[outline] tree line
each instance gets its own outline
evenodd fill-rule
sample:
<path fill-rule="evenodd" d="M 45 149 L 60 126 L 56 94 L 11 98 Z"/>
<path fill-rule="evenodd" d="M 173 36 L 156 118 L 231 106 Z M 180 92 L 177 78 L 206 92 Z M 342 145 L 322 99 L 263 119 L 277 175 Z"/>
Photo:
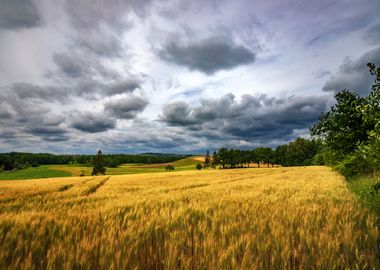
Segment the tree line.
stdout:
<path fill-rule="evenodd" d="M 284 145 L 280 145 L 275 149 L 265 147 L 261 147 L 250 150 L 245 150 L 221 148 L 210 155 L 208 150 L 205 156 L 204 168 L 215 168 L 219 166 L 221 168 L 236 168 L 249 167 L 251 163 L 256 163 L 258 167 L 263 166 L 272 167 L 276 164 L 284 166 L 298 166 L 317 165 L 321 165 L 324 163 L 320 159 L 316 158 L 316 154 L 321 150 L 323 146 L 321 140 L 313 139 L 297 138 L 296 140 Z"/>
<path fill-rule="evenodd" d="M 41 165 L 66 164 L 77 164 L 92 167 L 96 155 L 57 155 L 46 153 L 29 153 L 12 152 L 8 153 L 0 153 L 0 170 L 9 171 L 30 167 L 35 167 Z M 162 154 L 149 153 L 147 154 L 119 154 L 103 155 L 105 166 L 110 167 L 116 167 L 124 163 L 137 163 L 152 164 L 172 162 L 187 157 L 186 155 Z"/>

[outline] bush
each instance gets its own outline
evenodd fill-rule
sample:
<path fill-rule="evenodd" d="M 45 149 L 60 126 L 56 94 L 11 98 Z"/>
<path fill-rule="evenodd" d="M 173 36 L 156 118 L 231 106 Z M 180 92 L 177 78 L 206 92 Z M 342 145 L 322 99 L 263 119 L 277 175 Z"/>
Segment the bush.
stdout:
<path fill-rule="evenodd" d="M 165 166 L 165 170 L 171 172 L 169 171 L 173 171 L 175 169 L 173 165 L 169 164 L 170 165 Z"/>
<path fill-rule="evenodd" d="M 371 169 L 367 161 L 360 152 L 354 152 L 354 153 L 347 156 L 335 166 L 335 169 L 339 171 L 340 173 L 346 177 L 351 177 L 364 174 L 367 174 L 371 172 Z"/>
<path fill-rule="evenodd" d="M 195 167 L 197 170 L 201 170 L 202 168 L 202 164 L 198 163 L 197 163 Z"/>
<path fill-rule="evenodd" d="M 108 160 L 108 164 L 107 164 L 109 168 L 117 168 L 120 164 L 118 160 L 114 158 L 109 158 Z"/>

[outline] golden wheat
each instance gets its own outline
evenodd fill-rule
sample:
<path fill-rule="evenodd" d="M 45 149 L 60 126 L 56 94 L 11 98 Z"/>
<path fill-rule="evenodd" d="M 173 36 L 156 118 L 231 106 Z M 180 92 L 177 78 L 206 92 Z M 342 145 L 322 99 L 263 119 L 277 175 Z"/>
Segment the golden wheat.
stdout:
<path fill-rule="evenodd" d="M 214 170 L 99 177 L 92 177 L 13 181 L 0 181 L 0 267 L 15 269 L 267 269 L 380 269 L 379 234 L 376 217 L 363 208 L 357 200 L 348 190 L 342 177 L 325 167 L 304 167 L 300 168 L 261 168 L 226 170 Z"/>

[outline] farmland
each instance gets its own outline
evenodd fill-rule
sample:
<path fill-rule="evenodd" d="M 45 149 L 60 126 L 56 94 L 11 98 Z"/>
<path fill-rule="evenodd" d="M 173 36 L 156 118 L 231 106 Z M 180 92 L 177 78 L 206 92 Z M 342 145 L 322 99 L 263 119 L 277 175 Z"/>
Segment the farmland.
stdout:
<path fill-rule="evenodd" d="M 343 178 L 326 167 L 302 167 L 280 168 L 262 168 L 172 172 L 90 177 L 75 177 L 34 180 L 0 181 L 0 264 L 6 268 L 43 269 L 252 269 L 380 269 L 379 233 L 377 217 L 367 210 L 349 190 Z"/>
<path fill-rule="evenodd" d="M 0 180 L 34 179 L 41 178 L 57 177 L 78 176 L 82 175 L 86 176 L 90 176 L 92 171 L 92 167 L 87 167 L 83 165 L 73 164 L 65 164 L 63 165 L 42 165 L 38 167 L 30 167 L 25 169 L 17 170 L 13 172 L 0 172 Z M 174 166 L 176 171 L 191 170 L 195 170 L 195 164 L 199 163 L 202 158 L 198 157 L 191 157 L 169 163 L 149 164 L 144 164 L 140 163 L 136 164 L 123 164 L 115 168 L 107 168 L 106 175 L 132 174 L 162 172 L 165 172 L 165 165 L 170 164 Z"/>

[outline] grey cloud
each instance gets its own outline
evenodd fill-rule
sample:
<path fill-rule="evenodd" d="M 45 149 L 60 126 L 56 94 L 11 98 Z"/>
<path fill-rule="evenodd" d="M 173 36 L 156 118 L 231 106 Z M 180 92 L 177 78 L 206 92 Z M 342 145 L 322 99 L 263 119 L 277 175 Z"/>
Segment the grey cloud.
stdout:
<path fill-rule="evenodd" d="M 181 46 L 173 42 L 166 44 L 165 48 L 159 52 L 160 57 L 165 60 L 180 65 L 185 66 L 192 70 L 197 70 L 209 75 L 213 74 L 220 70 L 228 70 L 237 67 L 237 66 L 250 64 L 255 61 L 255 54 L 245 47 L 234 44 L 218 38 L 209 38 L 198 43 L 190 44 L 186 46 Z"/>
<path fill-rule="evenodd" d="M 13 139 L 17 136 L 17 132 L 12 130 L 5 130 L 1 132 L 0 133 L 0 138 L 5 139 Z"/>
<path fill-rule="evenodd" d="M 106 103 L 105 106 L 105 111 L 106 111 L 111 115 L 117 118 L 122 119 L 132 119 L 136 117 L 136 115 L 144 110 L 148 103 L 148 101 L 136 96 L 130 96 L 128 97 L 127 97 L 112 101 Z"/>
<path fill-rule="evenodd" d="M 98 113 L 84 112 L 74 112 L 71 116 L 71 122 L 70 127 L 74 128 L 83 132 L 93 133 L 102 132 L 111 129 L 115 128 L 116 125 L 115 120 L 110 118 L 103 114 Z"/>
<path fill-rule="evenodd" d="M 370 45 L 380 44 L 380 24 L 379 24 L 371 27 L 366 31 L 364 35 L 364 39 L 367 40 Z"/>
<path fill-rule="evenodd" d="M 8 108 L 4 107 L 7 105 L 3 103 L 0 103 L 0 118 L 4 119 L 8 119 L 12 118 L 12 115 Z"/>
<path fill-rule="evenodd" d="M 137 89 L 141 87 L 141 83 L 139 80 L 135 79 L 125 79 L 127 80 L 118 81 L 112 84 L 108 85 L 107 89 L 108 94 L 114 95 L 119 94 L 126 93 L 130 93 Z"/>
<path fill-rule="evenodd" d="M 100 35 L 97 32 L 78 37 L 77 41 L 78 45 L 94 53 L 98 56 L 107 57 L 117 57 L 121 56 L 123 48 L 122 49 L 121 40 L 113 34 L 107 31 Z"/>
<path fill-rule="evenodd" d="M 69 136 L 67 136 L 67 132 L 65 129 L 55 126 L 42 126 L 38 127 L 33 127 L 29 130 L 25 131 L 31 133 L 31 134 L 42 138 L 43 140 L 48 141 L 54 142 L 65 141 L 69 140 Z"/>
<path fill-rule="evenodd" d="M 52 101 L 53 100 L 58 100 L 62 101 L 66 98 L 69 93 L 66 89 L 62 87 L 46 86 L 40 86 L 32 84 L 26 83 L 15 83 L 10 87 L 13 92 L 17 94 L 17 96 L 21 99 L 39 99 Z"/>
<path fill-rule="evenodd" d="M 168 104 L 164 107 L 162 115 L 159 117 L 160 121 L 164 122 L 170 125 L 179 126 L 185 126 L 193 124 L 195 124 L 195 120 L 190 117 L 191 109 L 189 104 L 185 102 L 174 102 L 169 104 Z"/>
<path fill-rule="evenodd" d="M 89 80 L 95 78 L 100 78 L 104 80 L 111 80 L 119 79 L 119 74 L 115 71 L 111 69 L 104 66 L 99 60 L 99 58 L 88 53 L 81 51 L 72 52 L 65 52 L 55 53 L 53 56 L 53 61 L 59 69 L 56 71 L 50 72 L 49 76 L 55 78 L 62 79 L 68 79 L 70 80 L 83 78 Z"/>
<path fill-rule="evenodd" d="M 91 98 L 94 98 L 95 95 L 98 95 L 102 97 L 115 95 L 120 94 L 128 94 L 133 93 L 136 89 L 141 88 L 141 80 L 130 78 L 132 79 L 117 80 L 110 82 L 106 83 L 96 80 L 86 79 L 80 80 L 77 84 L 75 88 L 75 92 L 77 95 L 84 96 Z"/>
<path fill-rule="evenodd" d="M 202 100 L 200 106 L 191 107 L 190 105 L 184 102 L 178 102 L 166 105 L 159 120 L 170 126 L 174 126 L 181 127 L 188 132 L 199 137 L 203 136 L 209 140 L 222 140 L 239 139 L 249 141 L 258 141 L 267 143 L 274 140 L 288 140 L 293 139 L 295 130 L 304 129 L 310 127 L 318 118 L 323 111 L 326 111 L 331 103 L 331 96 L 325 96 L 294 97 L 284 98 L 271 98 L 264 95 L 254 96 L 246 94 L 242 96 L 239 102 L 232 94 L 228 94 L 218 99 L 206 99 Z"/>
<path fill-rule="evenodd" d="M 330 78 L 325 84 L 322 89 L 324 91 L 331 91 L 336 93 L 344 89 L 352 90 L 357 92 L 362 95 L 365 95 L 369 93 L 373 82 L 373 79 L 369 72 L 367 65 L 368 62 L 373 62 L 378 65 L 380 65 L 380 47 L 378 47 L 366 53 L 361 57 L 354 61 L 350 60 L 346 60 L 340 67 L 338 72 L 330 77 Z"/>
<path fill-rule="evenodd" d="M 130 28 L 131 24 L 126 17 L 128 13 L 133 12 L 141 18 L 145 17 L 151 2 L 150 0 L 141 1 L 139 0 L 112 0 L 105 2 L 101 0 L 84 0 L 73 3 L 67 0 L 66 9 L 73 27 L 77 30 L 78 34 L 74 41 L 75 44 L 93 53 L 98 56 L 105 57 L 119 57 L 123 52 L 121 37 L 122 31 Z"/>
<path fill-rule="evenodd" d="M 129 78 L 131 79 L 115 80 L 107 83 L 96 80 L 84 79 L 79 80 L 72 85 L 69 84 L 66 86 L 44 85 L 44 86 L 27 83 L 15 83 L 11 85 L 2 87 L 4 96 L 2 99 L 9 103 L 17 103 L 22 100 L 26 101 L 27 100 L 56 102 L 65 103 L 75 96 L 81 96 L 90 99 L 95 100 L 99 98 L 121 94 L 133 93 L 136 89 L 141 88 L 141 82 L 139 79 Z M 5 107 L 0 112 L 5 113 Z"/>
<path fill-rule="evenodd" d="M 11 89 L 4 89 L 7 91 L 6 95 L 2 96 L 3 102 L 1 108 L 5 108 L 9 114 L 8 117 L 0 117 L 0 125 L 9 128 L 11 133 L 7 134 L 3 134 L 5 138 L 10 139 L 20 137 L 20 141 L 25 137 L 30 137 L 30 134 L 39 138 L 45 141 L 65 141 L 69 139 L 67 132 L 64 128 L 59 127 L 65 120 L 64 116 L 56 114 L 47 106 L 47 103 L 42 103 L 38 96 L 47 93 L 34 92 L 33 88 L 16 85 L 18 86 Z M 9 92 L 9 90 L 13 90 L 13 92 Z"/>
<path fill-rule="evenodd" d="M 0 29 L 16 30 L 26 28 L 38 27 L 41 23 L 41 18 L 37 7 L 34 2 L 35 1 L 29 0 L 7 0 L 1 1 L 0 16 Z"/>
<path fill-rule="evenodd" d="M 129 23 L 126 19 L 125 14 L 132 11 L 133 12 L 140 17 L 144 17 L 148 10 L 151 0 L 110 0 L 106 2 L 99 0 L 81 0 L 83 1 L 78 1 L 74 4 L 70 1 L 67 2 L 66 9 L 70 17 L 72 23 L 75 27 L 85 31 L 91 29 L 99 29 L 103 24 L 110 25 L 114 25 L 117 29 Z"/>
<path fill-rule="evenodd" d="M 66 76 L 75 78 L 80 77 L 83 75 L 84 71 L 84 65 L 87 68 L 83 63 L 80 63 L 79 59 L 74 57 L 73 55 L 69 55 L 64 53 L 57 53 L 53 55 L 53 61 L 60 69 Z"/>
<path fill-rule="evenodd" d="M 312 73 L 315 79 L 319 79 L 332 74 L 331 73 L 329 70 L 323 69 L 319 69 L 321 70 L 318 70 Z"/>

